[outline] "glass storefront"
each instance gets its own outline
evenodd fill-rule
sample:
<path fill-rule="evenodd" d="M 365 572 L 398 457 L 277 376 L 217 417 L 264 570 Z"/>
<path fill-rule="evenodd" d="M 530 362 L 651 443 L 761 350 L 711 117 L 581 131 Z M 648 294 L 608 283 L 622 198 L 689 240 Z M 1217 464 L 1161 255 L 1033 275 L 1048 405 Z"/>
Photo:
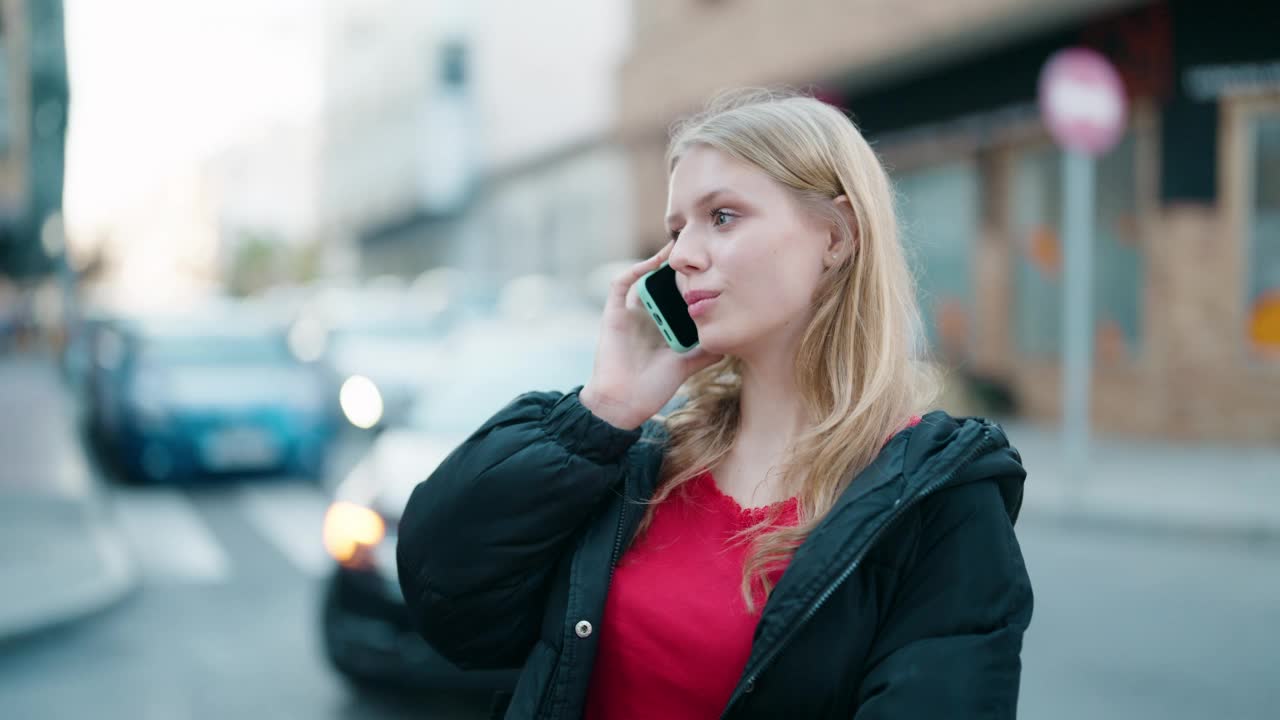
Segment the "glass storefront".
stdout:
<path fill-rule="evenodd" d="M 1026 355 L 1055 359 L 1061 352 L 1062 294 L 1062 153 L 1054 146 L 1042 146 L 1019 153 L 1014 169 L 1010 223 L 1015 243 L 1013 322 L 1017 349 Z M 1093 307 L 1096 356 L 1106 361 L 1130 357 L 1139 350 L 1142 309 L 1143 267 L 1137 220 L 1135 140 L 1131 133 L 1096 164 L 1095 215 L 1093 238 Z"/>
<path fill-rule="evenodd" d="M 1267 356 L 1280 357 L 1280 111 L 1256 116 L 1250 124 L 1253 147 L 1252 157 L 1254 164 L 1248 231 L 1249 235 L 1247 302 L 1250 342 L 1256 350 Z"/>

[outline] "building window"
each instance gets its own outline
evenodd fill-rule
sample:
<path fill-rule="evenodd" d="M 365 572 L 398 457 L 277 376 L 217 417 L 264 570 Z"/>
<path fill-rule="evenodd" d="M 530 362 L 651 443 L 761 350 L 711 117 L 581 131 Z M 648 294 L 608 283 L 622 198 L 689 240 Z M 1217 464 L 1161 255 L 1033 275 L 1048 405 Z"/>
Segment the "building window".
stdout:
<path fill-rule="evenodd" d="M 979 225 L 979 176 L 976 168 L 971 162 L 958 162 L 900 174 L 896 178 L 904 243 L 917 281 L 918 297 L 928 342 L 938 359 L 958 363 L 965 361 L 974 331 L 974 298 L 971 266 Z"/>
<path fill-rule="evenodd" d="M 1093 300 L 1095 355 L 1105 363 L 1130 359 L 1140 348 L 1144 271 L 1138 218 L 1136 137 L 1130 132 L 1118 146 L 1098 161 L 1096 172 L 1095 220 L 1093 258 Z"/>
<path fill-rule="evenodd" d="M 1060 346 L 1061 320 L 1061 296 L 1060 279 L 1062 260 L 1058 239 L 1061 193 L 1059 153 L 1051 146 L 1023 153 L 1018 157 L 1014 171 L 1013 194 L 1011 209 L 1016 250 L 1014 267 L 1015 279 L 1014 334 L 1018 349 L 1023 354 L 1037 356 L 1057 355 Z"/>
<path fill-rule="evenodd" d="M 441 49 L 441 79 L 443 87 L 451 89 L 461 89 L 465 87 L 467 82 L 467 48 L 463 42 L 454 40 L 444 43 Z"/>
<path fill-rule="evenodd" d="M 1248 299 L 1249 331 L 1252 344 L 1262 355 L 1280 358 L 1280 112 L 1255 115 L 1249 127 L 1253 148 L 1254 165 L 1248 230 L 1250 246 L 1248 269 Z"/>
<path fill-rule="evenodd" d="M 1062 153 L 1055 147 L 1045 145 L 1019 154 L 1014 171 L 1011 226 L 1015 240 L 1015 283 L 1014 334 L 1019 352 L 1029 356 L 1056 358 L 1061 354 L 1063 253 L 1060 243 L 1062 228 Z M 1104 362 L 1122 361 L 1139 351 L 1143 266 L 1137 218 L 1135 137 L 1129 133 L 1117 147 L 1097 161 L 1096 172 L 1092 292 L 1095 357 Z"/>

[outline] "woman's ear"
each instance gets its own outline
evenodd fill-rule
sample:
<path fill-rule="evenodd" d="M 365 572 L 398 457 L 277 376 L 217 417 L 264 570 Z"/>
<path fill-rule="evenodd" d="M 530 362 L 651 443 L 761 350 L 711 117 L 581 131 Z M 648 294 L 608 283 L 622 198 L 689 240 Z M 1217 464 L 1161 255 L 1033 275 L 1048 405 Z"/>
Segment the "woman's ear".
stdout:
<path fill-rule="evenodd" d="M 825 256 L 829 266 L 841 264 L 855 253 L 860 239 L 858 235 L 857 216 L 847 195 L 839 195 L 833 201 L 837 212 L 843 222 L 844 228 L 837 226 L 832 228 L 829 237 L 828 245 Z M 847 234 L 840 231 L 847 228 Z"/>

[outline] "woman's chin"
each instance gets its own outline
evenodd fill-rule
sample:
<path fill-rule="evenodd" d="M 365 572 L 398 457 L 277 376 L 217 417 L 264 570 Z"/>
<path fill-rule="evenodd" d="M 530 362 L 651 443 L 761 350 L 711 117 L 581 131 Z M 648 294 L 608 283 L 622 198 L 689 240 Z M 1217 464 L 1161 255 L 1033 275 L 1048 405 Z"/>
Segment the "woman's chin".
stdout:
<path fill-rule="evenodd" d="M 699 348 L 706 352 L 717 355 L 729 355 L 733 354 L 734 343 L 728 342 L 721 334 L 711 330 L 704 331 L 701 327 L 699 330 Z"/>
<path fill-rule="evenodd" d="M 699 347 L 706 352 L 718 355 L 740 358 L 752 355 L 774 343 L 776 334 L 760 330 L 753 332 L 726 332 L 721 322 L 707 327 L 699 327 Z"/>

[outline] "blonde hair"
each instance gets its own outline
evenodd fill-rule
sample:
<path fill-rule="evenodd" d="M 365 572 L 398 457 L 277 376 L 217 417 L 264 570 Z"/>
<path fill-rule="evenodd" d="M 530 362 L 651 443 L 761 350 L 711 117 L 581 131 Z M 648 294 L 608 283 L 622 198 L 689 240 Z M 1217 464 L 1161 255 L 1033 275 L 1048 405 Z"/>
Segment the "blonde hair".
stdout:
<path fill-rule="evenodd" d="M 773 591 L 768 572 L 786 561 L 835 504 L 854 476 L 872 461 L 886 439 L 935 399 L 937 383 L 933 368 L 913 352 L 920 322 L 913 281 L 899 236 L 890 181 L 878 157 L 854 125 L 840 110 L 806 95 L 757 90 L 732 92 L 714 99 L 704 111 L 674 126 L 667 156 L 669 173 L 692 146 L 707 146 L 755 166 L 792 191 L 802 207 L 824 215 L 854 249 L 822 277 L 813 297 L 812 316 L 796 351 L 796 379 L 808 425 L 780 466 L 782 487 L 798 497 L 799 525 L 774 528 L 782 507 L 774 505 L 762 520 L 737 537 L 750 544 L 741 587 L 747 608 L 756 610 L 755 586 L 767 597 Z M 738 425 L 741 369 L 738 359 L 728 356 L 691 377 L 681 389 L 688 402 L 664 418 L 667 444 L 657 490 L 647 506 L 637 536 L 648 528 L 658 505 L 685 484 L 725 457 L 732 447 Z M 833 200 L 843 194 L 850 200 L 855 224 L 851 227 Z"/>

